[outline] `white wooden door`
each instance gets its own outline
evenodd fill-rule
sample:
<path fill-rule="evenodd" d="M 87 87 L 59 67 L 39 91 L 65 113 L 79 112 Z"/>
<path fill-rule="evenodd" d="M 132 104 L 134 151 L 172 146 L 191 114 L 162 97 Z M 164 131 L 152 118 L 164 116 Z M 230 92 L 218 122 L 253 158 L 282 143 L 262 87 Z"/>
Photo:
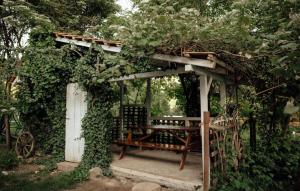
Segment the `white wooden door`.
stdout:
<path fill-rule="evenodd" d="M 84 151 L 84 139 L 83 139 L 81 134 L 82 130 L 81 126 L 82 122 L 81 122 L 87 110 L 87 106 L 86 99 L 87 93 L 79 88 L 79 85 L 76 83 L 71 83 L 67 85 L 67 89 L 66 112 L 66 134 L 65 155 L 65 159 L 66 161 L 75 162 L 80 162 Z"/>

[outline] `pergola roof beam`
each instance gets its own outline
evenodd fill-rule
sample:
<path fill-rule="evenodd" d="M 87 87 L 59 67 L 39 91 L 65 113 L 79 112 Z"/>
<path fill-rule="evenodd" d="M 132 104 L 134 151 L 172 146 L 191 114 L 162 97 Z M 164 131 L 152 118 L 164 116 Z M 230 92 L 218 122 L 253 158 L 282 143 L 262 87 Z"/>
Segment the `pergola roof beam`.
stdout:
<path fill-rule="evenodd" d="M 185 73 L 189 73 L 191 71 L 186 71 L 185 68 L 182 67 L 175 70 L 171 70 L 159 71 L 148 72 L 142 73 L 133 74 L 125 76 L 118 78 L 114 78 L 109 80 L 110 82 L 114 82 L 127 80 L 142 79 L 158 77 L 168 76 L 173 75 Z"/>
<path fill-rule="evenodd" d="M 91 44 L 93 43 L 84 41 L 79 41 L 74 39 L 70 39 L 58 37 L 57 36 L 55 40 L 58 42 L 61 42 L 69 44 L 75 44 L 75 45 L 89 48 L 93 45 Z M 113 53 L 117 53 L 121 52 L 121 47 L 118 47 L 106 45 L 99 45 L 98 43 L 98 46 L 101 46 L 104 51 L 112 52 Z"/>
<path fill-rule="evenodd" d="M 216 67 L 216 63 L 209 60 L 203 59 L 191 58 L 176 56 L 160 54 L 154 54 L 151 58 L 158 60 L 172 62 L 184 64 L 188 64 L 197 66 L 201 67 L 210 68 L 212 69 Z"/>
<path fill-rule="evenodd" d="M 202 67 L 214 69 L 216 66 L 216 62 L 204 59 L 190 58 L 177 56 L 160 54 L 155 54 L 151 56 L 149 56 L 153 59 L 158 60 L 171 62 L 185 64 L 189 64 Z M 66 43 L 68 44 L 72 44 L 80 46 L 89 48 L 92 46 L 92 42 L 82 41 L 80 41 L 75 39 L 71 39 L 65 38 L 57 37 L 54 39 L 58 42 Z M 121 52 L 121 47 L 111 46 L 107 45 L 103 45 L 97 44 L 97 45 L 102 47 L 103 50 L 108 52 L 117 53 Z"/>
<path fill-rule="evenodd" d="M 229 79 L 224 76 L 211 72 L 206 69 L 199 67 L 191 65 L 186 65 L 185 68 L 186 71 L 194 72 L 198 75 L 204 75 L 212 77 L 212 81 L 213 79 L 227 83 L 232 83 Z"/>

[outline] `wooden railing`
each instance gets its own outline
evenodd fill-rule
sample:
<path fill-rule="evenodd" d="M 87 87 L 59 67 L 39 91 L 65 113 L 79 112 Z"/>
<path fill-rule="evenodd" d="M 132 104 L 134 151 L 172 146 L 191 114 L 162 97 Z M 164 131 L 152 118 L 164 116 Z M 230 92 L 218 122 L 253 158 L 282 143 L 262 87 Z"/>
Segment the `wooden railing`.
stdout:
<path fill-rule="evenodd" d="M 235 145 L 240 146 L 239 140 L 236 127 L 236 122 L 233 118 L 229 118 L 227 119 L 220 119 L 213 121 L 210 125 L 209 140 L 211 165 L 212 169 L 219 171 L 224 172 L 225 168 L 226 158 L 226 152 L 229 148 L 234 150 Z"/>
<path fill-rule="evenodd" d="M 160 127 L 160 126 L 181 127 L 200 127 L 201 118 L 195 117 L 150 117 L 151 125 L 155 127 L 155 126 Z M 164 133 L 166 132 L 161 132 L 156 135 L 155 140 L 157 142 L 165 144 L 180 144 L 180 143 L 172 134 Z M 197 150 L 195 146 L 193 149 L 195 151 L 199 151 L 201 146 L 200 142 L 198 142 L 197 146 Z M 185 137 L 186 136 L 184 132 L 182 132 L 178 135 L 181 137 Z"/>
<path fill-rule="evenodd" d="M 175 127 L 199 127 L 200 129 L 201 123 L 201 118 L 199 117 L 152 117 L 150 118 L 151 124 L 150 122 L 151 126 L 156 127 L 168 127 L 166 126 Z M 181 144 L 173 135 L 165 132 L 160 132 L 154 137 L 154 141 L 157 143 L 168 144 Z M 114 121 L 114 126 L 112 130 L 112 139 L 115 140 L 119 139 L 121 134 L 120 127 L 121 123 L 120 122 L 120 118 L 115 116 Z M 197 152 L 201 151 L 201 144 L 200 133 L 199 136 L 194 137 L 195 141 L 195 145 L 192 147 L 192 151 L 196 151 Z M 124 127 L 125 131 L 127 129 L 127 125 L 134 125 L 131 123 L 127 123 L 127 120 L 125 120 Z M 178 135 L 183 138 L 187 136 L 185 134 L 184 131 Z"/>
<path fill-rule="evenodd" d="M 168 125 L 177 126 L 194 127 L 200 127 L 201 119 L 200 117 L 151 117 L 150 120 L 152 125 Z"/>

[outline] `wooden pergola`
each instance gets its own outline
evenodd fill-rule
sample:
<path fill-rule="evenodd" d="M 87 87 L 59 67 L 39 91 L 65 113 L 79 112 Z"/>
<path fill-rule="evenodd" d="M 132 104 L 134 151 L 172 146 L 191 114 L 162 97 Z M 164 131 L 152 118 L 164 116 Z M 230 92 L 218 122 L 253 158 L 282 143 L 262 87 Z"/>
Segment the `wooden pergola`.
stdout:
<path fill-rule="evenodd" d="M 180 56 L 161 54 L 155 54 L 150 57 L 152 61 L 151 64 L 157 69 L 154 71 L 141 73 L 137 73 L 108 80 L 111 82 L 117 82 L 120 86 L 121 97 L 120 98 L 120 119 L 121 133 L 124 126 L 123 121 L 123 107 L 124 85 L 124 81 L 139 79 L 147 79 L 146 102 L 145 106 L 147 109 L 147 125 L 151 125 L 151 99 L 151 79 L 154 78 L 174 75 L 183 74 L 193 74 L 199 76 L 200 85 L 199 89 L 200 91 L 201 131 L 201 135 L 205 135 L 204 120 L 204 112 L 208 112 L 209 106 L 209 100 L 208 96 L 211 86 L 213 80 L 219 81 L 220 97 L 220 105 L 225 107 L 226 97 L 226 84 L 232 84 L 232 78 L 234 71 L 232 67 L 220 60 L 214 52 L 190 52 L 186 51 Z M 121 52 L 122 47 L 122 43 L 118 41 L 108 41 L 100 39 L 69 34 L 65 33 L 54 33 L 56 41 L 60 43 L 72 44 L 78 46 L 90 48 L 93 45 L 99 45 L 106 52 L 114 54 Z M 204 179 L 204 191 L 209 187 L 210 178 L 209 175 L 210 166 L 209 155 L 209 151 L 205 150 L 205 136 L 201 136 L 202 148 L 202 156 Z M 190 120 L 195 120 L 195 118 L 184 117 L 179 119 L 185 120 L 185 126 L 189 126 Z M 210 149 L 208 145 L 206 149 Z"/>

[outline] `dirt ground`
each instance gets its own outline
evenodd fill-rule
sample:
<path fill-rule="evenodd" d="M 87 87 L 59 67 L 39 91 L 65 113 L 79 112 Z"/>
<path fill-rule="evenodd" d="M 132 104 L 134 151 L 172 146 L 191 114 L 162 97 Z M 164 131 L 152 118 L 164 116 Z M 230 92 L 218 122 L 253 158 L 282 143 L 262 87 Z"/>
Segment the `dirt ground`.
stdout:
<path fill-rule="evenodd" d="M 121 178 L 123 179 L 111 178 L 103 177 L 99 177 L 97 178 L 91 179 L 77 184 L 71 187 L 73 188 L 69 189 L 64 190 L 66 191 L 131 191 L 133 186 L 137 183 L 129 179 Z M 55 171 L 50 173 L 50 174 L 41 178 L 39 172 L 41 172 L 43 168 L 43 166 L 35 164 L 29 163 L 22 163 L 17 167 L 11 170 L 7 171 L 10 175 L 14 175 L 22 177 L 26 176 L 28 180 L 33 181 L 38 181 L 42 179 L 46 178 L 50 176 L 55 176 L 59 174 L 60 172 Z M 169 189 L 163 188 L 163 191 L 172 191 Z"/>
<path fill-rule="evenodd" d="M 121 181 L 114 178 L 108 178 L 103 177 L 93 180 L 89 180 L 76 185 L 77 186 L 73 189 L 67 190 L 66 191 L 108 191 L 131 191 L 131 189 L 133 186 L 134 185 L 130 182 L 121 182 Z"/>
<path fill-rule="evenodd" d="M 120 180 L 113 178 L 107 178 L 103 177 L 95 180 L 89 180 L 76 185 L 74 189 L 69 189 L 64 191 L 131 191 L 135 183 L 129 180 Z M 162 191 L 174 191 L 176 190 L 165 188 L 163 186 Z"/>
<path fill-rule="evenodd" d="M 119 191 L 131 191 L 132 186 L 133 188 L 133 183 L 129 181 L 121 181 L 114 178 L 99 177 L 99 178 L 86 181 L 85 181 L 73 186 L 71 186 L 75 188 L 69 189 L 65 190 L 67 191 Z M 41 171 L 42 167 L 41 165 L 32 164 L 28 164 L 24 163 L 26 164 L 21 164 L 17 167 L 11 170 L 7 171 L 10 175 L 15 174 L 13 175 L 20 176 L 24 176 L 28 177 L 29 180 L 33 181 L 40 180 L 39 174 L 37 174 Z M 54 176 L 60 173 L 55 171 L 51 173 L 50 172 L 49 176 Z"/>
<path fill-rule="evenodd" d="M 13 177 L 13 179 L 7 183 L 8 188 L 13 188 L 13 190 L 18 190 L 19 187 L 13 185 L 21 184 L 22 186 L 22 181 L 34 183 L 42 180 L 46 180 L 50 177 L 54 177 L 62 173 L 56 170 L 52 172 L 47 172 L 42 170 L 46 167 L 45 166 L 36 164 L 34 161 L 39 159 L 39 157 L 34 157 L 21 162 L 20 162 L 18 166 L 10 170 L 0 172 L 8 178 Z M 138 183 L 131 179 L 121 178 L 96 177 L 89 180 L 73 185 L 64 191 L 131 191 L 133 186 Z M 0 144 L 0 152 L 7 148 Z M 173 191 L 163 187 L 162 191 Z M 34 191 L 36 190 L 31 190 Z"/>
<path fill-rule="evenodd" d="M 41 170 L 41 166 L 34 164 L 22 164 L 12 170 L 11 173 L 15 173 L 17 175 L 27 174 L 32 173 L 39 172 Z"/>

